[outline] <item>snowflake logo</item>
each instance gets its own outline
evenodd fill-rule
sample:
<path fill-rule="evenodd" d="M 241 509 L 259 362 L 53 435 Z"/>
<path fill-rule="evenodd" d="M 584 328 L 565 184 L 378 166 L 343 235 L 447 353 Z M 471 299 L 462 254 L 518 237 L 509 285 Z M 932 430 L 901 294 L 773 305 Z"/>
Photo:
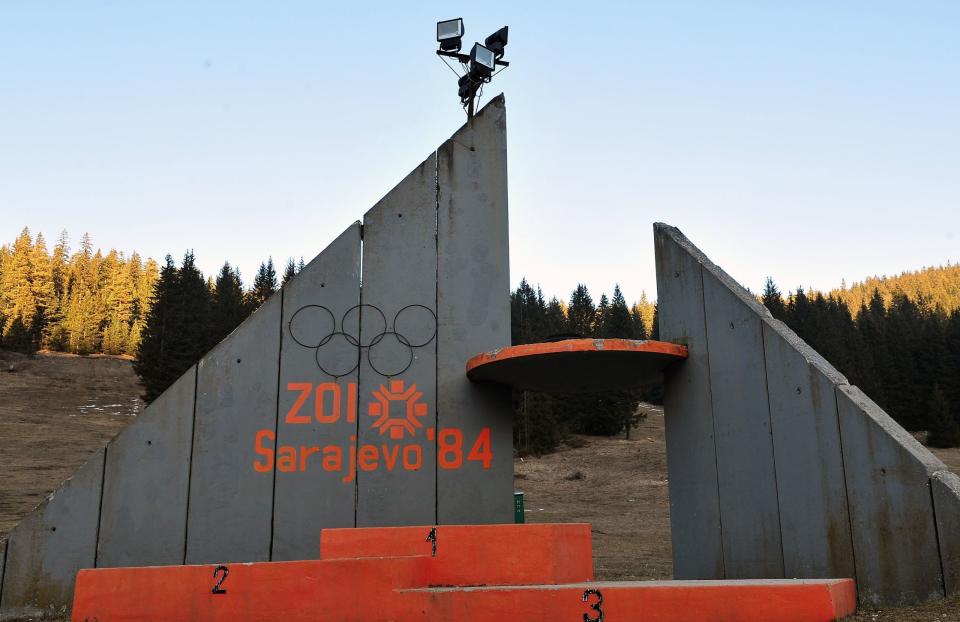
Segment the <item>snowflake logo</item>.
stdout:
<path fill-rule="evenodd" d="M 375 400 L 368 403 L 368 416 L 377 417 L 371 427 L 379 430 L 381 436 L 389 431 L 390 438 L 396 440 L 402 439 L 407 431 L 412 436 L 416 436 L 416 428 L 424 427 L 420 419 L 427 415 L 427 404 L 419 401 L 423 394 L 416 389 L 416 384 L 411 384 L 409 388 L 405 389 L 403 380 L 391 380 L 389 389 L 384 385 L 372 393 Z M 390 417 L 390 402 L 405 402 L 405 412 L 403 416 Z"/>

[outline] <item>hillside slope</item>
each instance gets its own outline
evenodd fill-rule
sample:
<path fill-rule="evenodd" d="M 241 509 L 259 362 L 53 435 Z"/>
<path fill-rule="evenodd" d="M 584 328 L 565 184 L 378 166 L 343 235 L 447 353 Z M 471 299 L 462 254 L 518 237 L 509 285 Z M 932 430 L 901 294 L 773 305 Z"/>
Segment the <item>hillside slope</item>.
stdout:
<path fill-rule="evenodd" d="M 107 356 L 84 357 L 62 354 L 40 354 L 28 356 L 0 350 L 0 473 L 0 536 L 6 534 L 34 507 L 71 475 L 98 449 L 102 447 L 143 408 L 140 396 L 141 388 L 129 360 Z"/>

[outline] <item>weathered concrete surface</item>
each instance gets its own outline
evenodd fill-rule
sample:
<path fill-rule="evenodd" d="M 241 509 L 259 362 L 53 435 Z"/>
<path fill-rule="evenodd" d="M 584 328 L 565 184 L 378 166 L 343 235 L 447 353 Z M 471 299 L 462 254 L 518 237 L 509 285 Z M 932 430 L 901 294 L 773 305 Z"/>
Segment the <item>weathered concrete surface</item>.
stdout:
<path fill-rule="evenodd" d="M 0 602 L 2 602 L 3 584 L 3 580 L 4 572 L 6 561 L 6 555 L 7 543 L 6 539 L 2 539 L 4 540 L 0 540 Z M 2 615 L 1 611 L 0 615 Z"/>
<path fill-rule="evenodd" d="M 855 576 L 861 601 L 880 605 L 919 602 L 944 596 L 941 562 L 954 573 L 955 548 L 960 545 L 960 530 L 946 526 L 936 530 L 933 505 L 939 490 L 941 506 L 950 507 L 937 520 L 952 521 L 953 495 L 939 478 L 931 491 L 931 475 L 945 467 L 868 398 L 768 311 L 674 228 L 655 224 L 661 338 L 687 344 L 689 361 L 666 373 L 665 397 L 673 545 L 678 579 L 695 568 L 701 578 L 736 578 L 749 573 L 802 578 Z M 717 485 L 724 567 L 718 566 L 713 540 L 704 537 L 713 523 L 711 489 Z M 716 466 L 701 456 L 711 456 L 709 429 L 715 428 Z M 691 490 L 699 493 L 694 499 L 711 499 L 706 508 L 696 506 Z M 782 547 L 782 569 L 778 572 L 777 539 Z M 771 508 L 771 481 L 777 505 Z"/>
<path fill-rule="evenodd" d="M 821 370 L 811 349 L 798 339 L 780 321 L 769 319 L 763 325 L 765 358 L 779 498 L 785 577 L 815 577 L 834 578 L 855 577 L 855 572 L 834 384 L 846 384 L 846 380 L 835 369 L 829 377 Z"/>
<path fill-rule="evenodd" d="M 107 454 L 97 558 L 97 567 L 149 566 L 183 564 L 184 558 L 191 444 L 193 432 L 196 366 L 192 366 L 109 444 Z"/>
<path fill-rule="evenodd" d="M 355 447 L 357 404 L 348 400 L 349 385 L 357 382 L 360 351 L 343 333 L 359 336 L 359 312 L 343 318 L 360 300 L 361 231 L 359 221 L 348 228 L 284 287 L 283 329 L 280 363 L 280 389 L 277 446 L 297 448 L 298 456 L 278 463 L 274 500 L 272 560 L 295 560 L 316 558 L 322 528 L 354 526 L 355 483 L 347 480 L 349 471 L 327 471 L 322 460 L 340 448 L 342 461 L 348 461 L 351 448 Z M 320 385 L 336 382 L 339 399 Z M 305 458 L 301 447 L 320 447 L 321 451 Z M 318 391 L 323 399 L 318 403 Z"/>
<path fill-rule="evenodd" d="M 932 491 L 939 543 L 939 547 L 946 594 L 952 596 L 960 595 L 960 476 L 948 471 L 937 471 L 931 478 Z"/>
<path fill-rule="evenodd" d="M 725 568 L 727 579 L 780 578 L 784 577 L 776 477 L 765 371 L 761 320 L 756 311 L 742 301 L 710 271 L 703 270 L 704 303 L 716 448 L 720 507 L 722 520 Z"/>
<path fill-rule="evenodd" d="M 104 468 L 105 450 L 100 450 L 68 480 L 20 523 L 9 536 L 0 607 L 4 616 L 8 618 L 64 614 L 72 601 L 75 575 L 80 568 L 92 568 L 95 564 L 97 532 Z"/>
<path fill-rule="evenodd" d="M 455 429 L 462 435 L 463 459 L 458 468 L 450 468 L 449 456 L 439 454 L 437 478 L 437 519 L 440 524 L 461 523 L 512 523 L 513 501 L 512 411 L 508 387 L 471 383 L 464 374 L 464 362 L 478 353 L 510 345 L 509 264 L 506 121 L 505 104 L 502 95 L 494 99 L 439 149 L 437 165 L 439 191 L 438 230 L 439 266 L 438 270 L 437 423 L 440 430 Z M 479 450 L 474 460 L 468 459 L 474 446 Z M 484 445 L 491 455 L 484 456 Z"/>
<path fill-rule="evenodd" d="M 944 593 L 930 487 L 929 476 L 946 467 L 856 387 L 840 385 L 836 390 L 839 412 L 846 479 L 855 555 L 859 597 L 862 602 L 885 605 L 920 602 L 943 597 Z"/>
<path fill-rule="evenodd" d="M 315 557 L 322 527 L 510 521 L 512 480 L 510 398 L 500 388 L 472 386 L 464 377 L 464 364 L 471 355 L 509 343 L 508 268 L 505 115 L 503 98 L 496 98 L 444 146 L 443 190 L 437 178 L 438 152 L 434 153 L 365 215 L 363 227 L 354 224 L 303 271 L 201 360 L 194 371 L 178 381 L 104 451 L 12 532 L 0 578 L 1 616 L 69 608 L 76 568 L 96 565 L 118 565 L 227 563 Z M 390 417 L 411 424 L 398 437 L 374 411 L 383 392 L 394 396 Z M 323 452 L 304 453 L 302 449 L 341 447 L 340 472 L 325 466 Z M 437 428 L 439 359 L 442 363 L 443 439 Z M 438 508 L 437 449 L 446 451 Z M 317 412 L 316 389 L 322 385 L 332 401 Z M 333 414 L 333 381 L 341 396 L 339 416 Z M 306 383 L 311 386 L 298 412 L 291 415 Z M 304 329 L 300 344 L 293 338 L 294 327 Z M 358 291 L 361 252 L 364 293 Z M 444 265 L 438 265 L 438 244 L 443 249 Z M 416 385 L 416 397 L 402 393 Z M 445 316 L 438 330 L 437 312 Z M 295 446 L 296 460 L 286 452 Z"/>
<path fill-rule="evenodd" d="M 660 339 L 687 345 L 688 361 L 665 371 L 664 411 L 670 415 L 665 417 L 674 579 L 725 579 L 712 406 L 710 390 L 710 373 L 704 312 L 701 267 L 695 256 L 655 225 L 656 266 Z"/>
<path fill-rule="evenodd" d="M 240 326 L 201 360 L 198 366 L 195 424 L 188 518 L 186 564 L 265 561 L 269 559 L 273 488 L 273 469 L 257 472 L 254 463 L 265 460 L 253 450 L 258 432 L 265 431 L 275 435 L 277 419 L 279 347 L 281 326 L 282 291 L 269 299 Z M 264 441 L 262 446 L 273 450 L 274 442 Z"/>
<path fill-rule="evenodd" d="M 428 437 L 436 428 L 437 341 L 435 336 L 437 287 L 436 188 L 436 154 L 432 154 L 365 214 L 362 276 L 360 344 L 366 349 L 360 363 L 359 386 L 357 497 L 356 526 L 381 526 L 427 524 L 436 522 L 436 443 Z M 402 394 L 414 386 L 419 394 L 420 413 L 413 410 L 408 417 L 410 428 L 393 426 L 401 436 L 396 439 L 385 425 L 373 426 L 380 419 L 370 408 L 389 408 L 389 419 L 404 419 L 404 401 L 392 399 L 378 405 L 373 392 Z M 380 455 L 373 463 L 374 451 Z M 370 458 L 362 461 L 364 451 Z"/>

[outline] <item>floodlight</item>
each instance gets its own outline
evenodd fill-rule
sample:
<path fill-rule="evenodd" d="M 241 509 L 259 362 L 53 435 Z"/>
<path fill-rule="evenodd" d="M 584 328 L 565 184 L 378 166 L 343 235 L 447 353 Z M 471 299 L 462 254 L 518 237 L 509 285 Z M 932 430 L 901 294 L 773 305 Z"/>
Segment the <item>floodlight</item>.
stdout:
<path fill-rule="evenodd" d="M 458 76 L 458 95 L 469 119 L 473 118 L 476 101 L 481 94 L 483 85 L 489 83 L 499 67 L 505 68 L 509 66 L 508 62 L 502 59 L 507 42 L 508 28 L 504 26 L 486 38 L 484 44 L 474 43 L 469 55 L 461 52 L 462 40 L 465 30 L 462 18 L 437 21 L 437 39 L 439 46 L 436 53 L 452 72 Z M 466 75 L 461 75 L 445 58 L 453 58 L 466 69 Z"/>
<path fill-rule="evenodd" d="M 485 39 L 485 46 L 493 52 L 498 60 L 504 56 L 504 49 L 507 44 L 508 36 L 508 26 L 503 27 Z"/>
<path fill-rule="evenodd" d="M 461 41 L 465 31 L 462 18 L 447 20 L 437 22 L 437 40 L 440 44 L 440 49 L 446 51 L 459 51 L 462 45 Z"/>
<path fill-rule="evenodd" d="M 478 43 L 475 43 L 470 54 L 470 75 L 482 79 L 490 78 L 495 67 L 496 62 L 494 53 L 486 47 Z"/>
<path fill-rule="evenodd" d="M 474 94 L 473 84 L 468 73 L 458 79 L 458 95 L 462 102 L 467 102 Z"/>

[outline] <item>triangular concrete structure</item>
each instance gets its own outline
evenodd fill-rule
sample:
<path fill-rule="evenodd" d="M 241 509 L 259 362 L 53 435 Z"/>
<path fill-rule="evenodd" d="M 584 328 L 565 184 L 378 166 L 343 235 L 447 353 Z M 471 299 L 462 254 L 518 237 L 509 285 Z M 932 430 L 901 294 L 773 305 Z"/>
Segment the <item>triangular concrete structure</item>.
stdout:
<path fill-rule="evenodd" d="M 672 226 L 654 225 L 661 339 L 686 344 L 690 358 L 665 374 L 665 413 L 675 579 L 856 578 L 860 600 L 872 604 L 915 603 L 960 593 L 960 479 L 795 334 Z"/>
<path fill-rule="evenodd" d="M 0 549 L 0 615 L 7 617 L 64 611 L 70 608 L 75 574 L 80 568 L 316 559 L 321 528 L 380 525 L 512 522 L 512 435 L 509 390 L 500 387 L 471 385 L 463 372 L 467 358 L 510 343 L 505 101 L 495 98 L 355 224 L 349 227 L 298 275 L 201 360 L 14 529 Z"/>

